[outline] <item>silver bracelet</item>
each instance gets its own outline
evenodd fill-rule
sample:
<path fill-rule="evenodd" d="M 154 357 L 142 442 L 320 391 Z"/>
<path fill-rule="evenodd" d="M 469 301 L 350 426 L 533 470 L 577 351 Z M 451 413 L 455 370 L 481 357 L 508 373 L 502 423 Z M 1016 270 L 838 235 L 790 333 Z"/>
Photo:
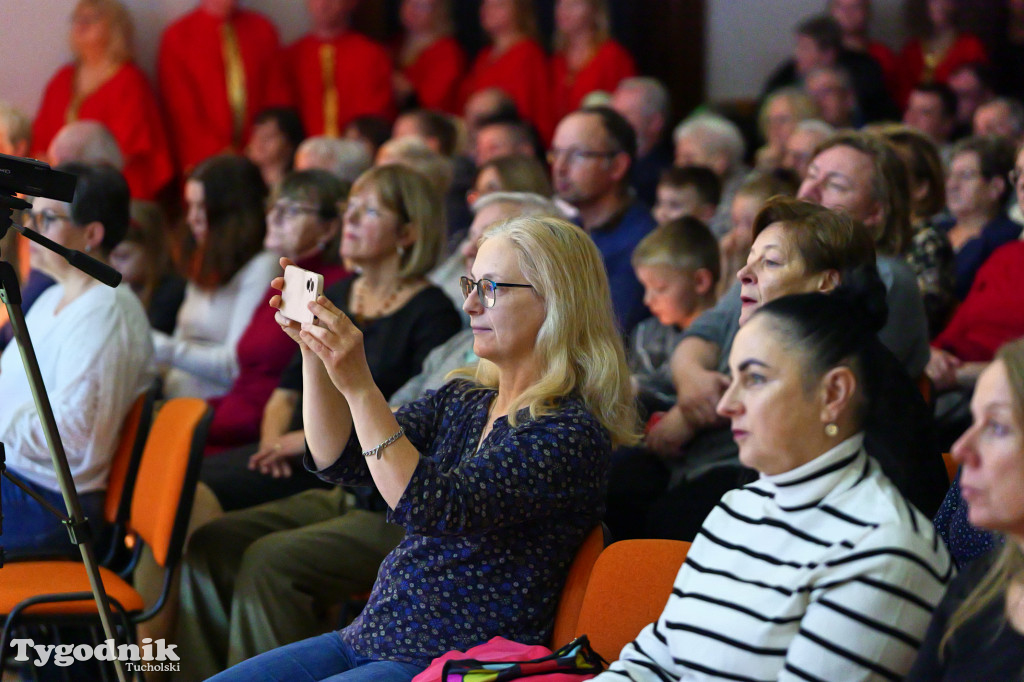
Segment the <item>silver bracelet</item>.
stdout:
<path fill-rule="evenodd" d="M 380 444 L 374 448 L 363 452 L 363 456 L 368 458 L 375 456 L 377 460 L 381 459 L 384 450 L 399 439 L 404 435 L 404 427 L 400 427 L 398 431 Z"/>

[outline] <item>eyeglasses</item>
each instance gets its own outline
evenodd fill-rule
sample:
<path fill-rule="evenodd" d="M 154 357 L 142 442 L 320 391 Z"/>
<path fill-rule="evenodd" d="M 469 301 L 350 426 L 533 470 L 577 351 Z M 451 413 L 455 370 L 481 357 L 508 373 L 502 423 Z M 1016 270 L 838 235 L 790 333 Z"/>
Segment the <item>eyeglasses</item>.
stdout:
<path fill-rule="evenodd" d="M 65 221 L 72 222 L 69 216 L 57 214 L 47 210 L 36 212 L 26 210 L 21 213 L 21 223 L 23 227 L 31 229 L 41 233 L 48 231 L 57 221 Z"/>
<path fill-rule="evenodd" d="M 983 174 L 979 171 L 975 170 L 965 170 L 963 171 L 952 172 L 948 174 L 947 179 L 959 182 L 969 182 L 979 178 L 983 178 Z"/>
<path fill-rule="evenodd" d="M 483 279 L 474 281 L 464 275 L 460 281 L 463 295 L 466 299 L 475 288 L 479 297 L 485 308 L 492 308 L 495 302 L 497 288 L 501 287 L 516 288 L 533 288 L 533 285 L 527 284 L 517 284 L 497 282 L 487 279 Z"/>
<path fill-rule="evenodd" d="M 554 165 L 558 159 L 564 157 L 567 163 L 574 165 L 590 158 L 610 158 L 615 156 L 621 152 L 615 151 L 597 151 L 580 149 L 575 147 L 571 147 L 566 149 L 561 149 L 553 148 L 548 151 L 547 158 L 549 165 Z"/>
<path fill-rule="evenodd" d="M 294 220 L 305 214 L 313 215 L 315 214 L 319 215 L 321 211 L 318 207 L 310 206 L 292 202 L 282 201 L 277 201 L 269 207 L 267 215 L 270 220 L 276 220 L 282 218 L 286 220 Z"/>

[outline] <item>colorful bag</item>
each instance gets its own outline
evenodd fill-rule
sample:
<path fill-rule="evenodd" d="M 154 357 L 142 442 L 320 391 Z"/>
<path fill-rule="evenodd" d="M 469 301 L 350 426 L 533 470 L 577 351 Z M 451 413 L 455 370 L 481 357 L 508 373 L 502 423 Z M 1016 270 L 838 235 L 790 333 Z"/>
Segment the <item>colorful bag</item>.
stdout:
<path fill-rule="evenodd" d="M 497 636 L 485 644 L 469 649 L 466 653 L 454 651 L 435 659 L 428 668 L 414 678 L 412 682 L 502 682 L 530 677 L 532 682 L 577 682 L 591 678 L 603 671 L 606 663 L 590 646 L 587 636 L 583 635 L 553 653 L 544 646 L 520 644 Z"/>

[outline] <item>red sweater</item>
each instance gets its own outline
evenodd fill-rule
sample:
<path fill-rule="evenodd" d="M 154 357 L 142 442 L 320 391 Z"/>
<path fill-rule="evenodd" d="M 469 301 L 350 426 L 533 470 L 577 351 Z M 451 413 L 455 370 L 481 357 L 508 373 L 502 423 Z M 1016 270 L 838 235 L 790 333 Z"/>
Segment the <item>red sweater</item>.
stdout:
<path fill-rule="evenodd" d="M 960 33 L 954 43 L 945 54 L 934 70 L 933 81 L 946 84 L 951 74 L 962 65 L 972 62 L 987 62 L 987 53 L 981 41 L 971 33 Z M 920 38 L 913 38 L 906 43 L 900 55 L 902 92 L 899 103 L 901 108 L 905 108 L 910 93 L 917 84 L 921 83 L 924 73 L 924 55 Z"/>
<path fill-rule="evenodd" d="M 211 455 L 227 449 L 259 441 L 263 411 L 271 394 L 278 385 L 281 375 L 297 351 L 296 343 L 285 334 L 275 320 L 276 310 L 268 305 L 260 305 L 256 309 L 250 322 L 237 344 L 239 373 L 230 390 L 222 396 L 208 400 L 215 412 L 208 434 L 206 454 Z M 320 255 L 302 260 L 298 266 L 323 274 L 325 288 L 348 274 L 341 266 L 325 263 Z M 268 288 L 264 300 L 279 292 Z"/>
<path fill-rule="evenodd" d="M 1024 336 L 1024 289 L 1020 282 L 1020 274 L 1024 267 L 1024 241 L 1017 240 L 1004 245 L 995 250 L 978 271 L 968 295 L 958 308 L 949 324 L 933 342 L 933 346 L 946 350 L 965 362 L 977 361 L 986 362 L 991 361 L 999 347 L 1006 342 Z"/>

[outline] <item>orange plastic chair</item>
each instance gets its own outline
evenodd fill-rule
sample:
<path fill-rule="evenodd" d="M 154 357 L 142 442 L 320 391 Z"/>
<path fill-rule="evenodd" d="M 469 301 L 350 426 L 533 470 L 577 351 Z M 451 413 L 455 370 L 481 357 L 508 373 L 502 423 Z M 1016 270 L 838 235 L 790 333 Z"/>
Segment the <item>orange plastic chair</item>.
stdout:
<path fill-rule="evenodd" d="M 623 647 L 634 639 L 641 630 L 660 616 L 670 596 L 673 583 L 690 547 L 690 542 L 671 540 L 639 539 L 621 541 L 610 545 L 598 556 L 591 572 L 577 621 L 574 636 L 586 634 L 594 650 L 608 661 L 616 661 Z"/>
<path fill-rule="evenodd" d="M 951 485 L 958 471 L 959 466 L 950 452 L 944 452 L 942 456 Z"/>
<path fill-rule="evenodd" d="M 555 650 L 568 643 L 574 638 L 577 624 L 586 589 L 595 563 L 607 544 L 607 531 L 602 523 L 588 534 L 573 560 L 560 599 L 556 613 L 550 647 Z"/>
<path fill-rule="evenodd" d="M 193 398 L 176 398 L 165 403 L 157 413 L 148 434 L 136 477 L 128 521 L 128 531 L 136 537 L 132 560 L 120 574 L 100 566 L 101 580 L 114 608 L 121 616 L 121 622 L 133 626 L 154 616 L 165 605 L 172 583 L 171 577 L 181 556 L 208 428 L 212 413 L 205 401 Z M 0 675 L 7 640 L 16 625 L 26 621 L 62 622 L 97 616 L 87 575 L 81 562 L 67 560 L 13 562 L 3 567 L 0 585 L 0 615 L 7 614 L 0 640 Z M 131 585 L 130 576 L 137 563 L 144 545 L 149 545 L 156 562 L 164 571 L 162 592 L 156 602 L 147 608 L 142 597 Z M 126 634 L 134 639 L 133 627 Z"/>

